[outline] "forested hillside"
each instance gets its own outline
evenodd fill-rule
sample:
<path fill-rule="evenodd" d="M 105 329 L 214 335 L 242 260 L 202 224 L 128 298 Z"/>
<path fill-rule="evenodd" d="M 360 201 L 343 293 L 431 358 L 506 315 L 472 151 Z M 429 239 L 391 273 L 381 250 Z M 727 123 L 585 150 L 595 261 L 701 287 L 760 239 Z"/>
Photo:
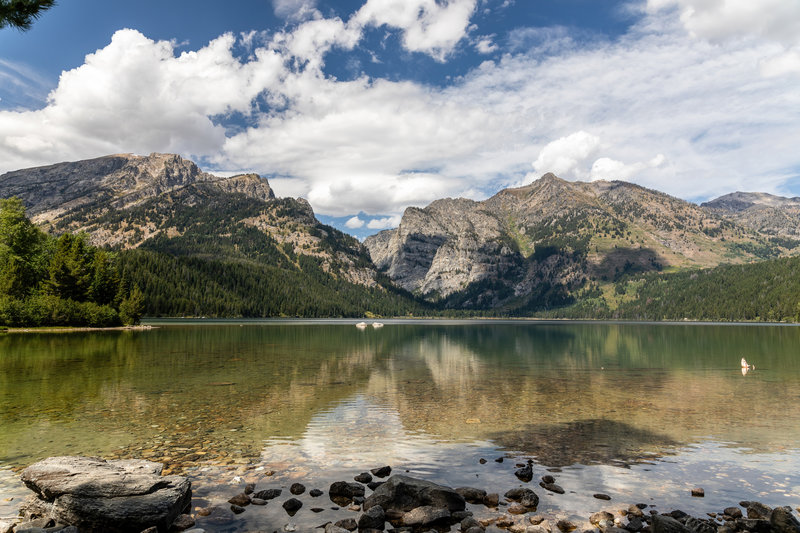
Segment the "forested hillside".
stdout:
<path fill-rule="evenodd" d="M 538 314 L 543 317 L 621 319 L 662 321 L 668 320 L 746 321 L 800 322 L 800 258 L 792 257 L 741 265 L 725 265 L 709 269 L 676 272 L 663 274 L 655 273 L 625 277 L 616 283 L 613 294 L 605 294 L 596 287 L 588 289 L 577 302 L 569 306 Z"/>
<path fill-rule="evenodd" d="M 11 326 L 114 326 L 138 322 L 143 306 L 142 296 L 137 286 L 121 274 L 113 253 L 89 245 L 86 234 L 73 235 L 67 232 L 56 238 L 45 234 L 27 219 L 24 206 L 18 198 L 0 200 L 0 325 Z"/>

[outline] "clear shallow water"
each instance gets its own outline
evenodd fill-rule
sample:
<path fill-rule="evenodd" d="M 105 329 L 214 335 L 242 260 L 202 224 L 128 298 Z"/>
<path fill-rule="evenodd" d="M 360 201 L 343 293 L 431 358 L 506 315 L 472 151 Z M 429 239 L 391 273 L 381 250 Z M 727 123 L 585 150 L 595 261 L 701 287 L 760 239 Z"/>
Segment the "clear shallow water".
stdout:
<path fill-rule="evenodd" d="M 259 488 L 287 486 L 296 480 L 324 490 L 332 482 L 384 464 L 454 486 L 470 485 L 502 493 L 519 483 L 513 475 L 514 464 L 531 457 L 536 463 L 533 487 L 543 500 L 539 510 L 584 519 L 593 511 L 640 502 L 697 513 L 713 512 L 744 499 L 758 499 L 772 505 L 800 506 L 800 327 L 761 326 L 498 322 L 425 322 L 385 321 L 385 328 L 358 330 L 351 321 L 203 322 L 168 321 L 149 331 L 0 335 L 0 517 L 12 515 L 26 489 L 20 487 L 14 470 L 50 455 L 79 454 L 113 457 L 141 457 L 166 463 L 168 471 L 190 475 L 195 488 L 195 505 L 220 504 L 238 492 L 245 481 L 257 481 Z M 290 519 L 277 503 L 250 509 L 228 525 L 197 523 L 209 531 L 234 531 L 296 523 L 301 529 L 344 517 L 325 496 L 315 500 L 305 494 L 301 513 Z M 568 493 L 554 496 L 535 485 L 548 468 Z M 743 377 L 738 365 L 743 356 L 757 368 Z M 703 486 L 706 498 L 690 498 L 690 488 Z M 613 496 L 607 504 L 591 497 L 596 491 Z M 310 507 L 326 508 L 317 515 Z"/>

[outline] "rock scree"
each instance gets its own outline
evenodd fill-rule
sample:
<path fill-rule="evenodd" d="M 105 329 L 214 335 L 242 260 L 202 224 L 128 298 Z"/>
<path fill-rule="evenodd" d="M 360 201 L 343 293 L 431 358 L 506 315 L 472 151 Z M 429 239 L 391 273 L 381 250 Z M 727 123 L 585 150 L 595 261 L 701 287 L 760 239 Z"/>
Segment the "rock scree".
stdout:
<path fill-rule="evenodd" d="M 191 483 L 187 478 L 180 476 L 161 476 L 162 464 L 142 460 L 105 460 L 93 457 L 64 456 L 47 458 L 28 467 L 20 475 L 25 485 L 35 492 L 22 506 L 21 513 L 26 519 L 49 518 L 59 523 L 75 526 L 83 533 L 137 533 L 155 526 L 159 532 L 166 532 L 191 502 Z"/>

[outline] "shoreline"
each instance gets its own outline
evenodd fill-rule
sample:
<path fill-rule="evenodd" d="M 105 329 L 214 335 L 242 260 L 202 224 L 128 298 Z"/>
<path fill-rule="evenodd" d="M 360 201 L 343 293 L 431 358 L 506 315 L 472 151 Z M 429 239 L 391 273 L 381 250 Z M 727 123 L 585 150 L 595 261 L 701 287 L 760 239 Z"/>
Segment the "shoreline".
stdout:
<path fill-rule="evenodd" d="M 53 327 L 49 326 L 43 327 L 0 327 L 0 333 L 16 334 L 21 333 L 61 333 L 111 331 L 144 331 L 154 329 L 158 329 L 158 326 L 148 325 L 137 325 L 135 326 L 99 327 L 74 327 L 70 326 L 58 327 Z"/>
<path fill-rule="evenodd" d="M 662 507 L 659 502 L 640 503 L 647 498 L 643 494 L 622 499 L 602 493 L 592 494 L 597 504 L 594 509 L 575 516 L 564 507 L 540 506 L 540 496 L 565 494 L 552 473 L 533 473 L 532 462 L 515 464 L 513 472 L 514 487 L 508 490 L 497 486 L 479 488 L 472 486 L 449 487 L 430 480 L 428 476 L 411 474 L 401 467 L 396 470 L 387 465 L 375 468 L 354 469 L 345 475 L 322 477 L 341 480 L 323 483 L 301 478 L 285 478 L 274 471 L 235 470 L 232 480 L 217 485 L 215 498 L 191 486 L 188 500 L 181 500 L 181 509 L 170 531 L 190 530 L 195 533 L 265 531 L 299 531 L 332 533 L 393 531 L 397 532 L 542 533 L 800 533 L 800 502 L 773 508 L 754 500 L 729 501 L 720 509 L 711 504 L 702 512 L 685 512 L 678 508 Z M 0 526 L 25 527 L 51 517 L 35 516 L 39 508 L 24 503 L 28 513 L 18 518 L 0 517 Z M 707 496 L 701 487 L 691 488 L 691 497 L 701 499 Z M 161 463 L 133 460 L 141 464 L 152 465 L 161 477 Z M 170 483 L 192 478 L 172 475 Z M 48 527 L 42 521 L 37 527 Z M 46 531 L 62 531 L 52 527 Z"/>

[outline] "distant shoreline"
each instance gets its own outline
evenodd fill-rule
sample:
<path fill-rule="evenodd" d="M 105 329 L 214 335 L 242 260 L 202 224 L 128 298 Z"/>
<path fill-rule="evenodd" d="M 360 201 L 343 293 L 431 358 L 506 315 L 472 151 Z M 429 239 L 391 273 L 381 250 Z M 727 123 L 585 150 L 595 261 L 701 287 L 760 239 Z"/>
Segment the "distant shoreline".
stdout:
<path fill-rule="evenodd" d="M 45 327 L 0 327 L 0 333 L 62 333 L 81 332 L 110 331 L 149 330 L 159 327 L 150 325 L 139 325 L 135 326 L 99 327 L 71 327 L 67 326 L 61 327 L 53 327 L 49 326 Z"/>

